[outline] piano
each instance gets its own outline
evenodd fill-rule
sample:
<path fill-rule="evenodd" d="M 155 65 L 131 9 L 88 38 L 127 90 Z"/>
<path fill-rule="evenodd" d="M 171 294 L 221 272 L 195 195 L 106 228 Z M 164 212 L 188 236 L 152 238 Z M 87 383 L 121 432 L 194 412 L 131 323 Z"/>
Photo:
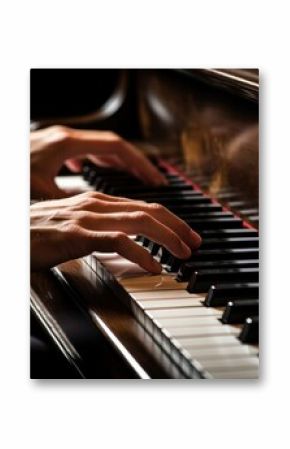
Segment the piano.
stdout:
<path fill-rule="evenodd" d="M 109 378 L 172 379 L 257 379 L 259 375 L 259 240 L 258 105 L 259 94 L 258 73 L 255 69 L 241 70 L 114 70 L 115 83 L 106 100 L 94 111 L 80 110 L 79 114 L 56 117 L 42 116 L 32 123 L 33 130 L 55 123 L 84 128 L 111 129 L 136 142 L 167 177 L 169 185 L 158 188 L 146 187 L 127 173 L 98 167 L 89 162 L 84 163 L 82 174 L 74 175 L 63 170 L 56 180 L 60 186 L 93 190 L 162 204 L 184 220 L 203 237 L 202 246 L 186 261 L 178 260 L 158 244 L 141 235 L 131 236 L 163 264 L 161 275 L 152 275 L 116 254 L 94 253 L 84 258 L 64 263 L 46 272 L 31 273 L 31 311 L 50 340 L 71 367 L 76 378 L 100 378 L 100 364 L 106 364 L 104 371 Z M 65 71 L 68 79 L 81 76 L 79 71 Z M 32 81 L 43 78 L 45 73 L 37 71 L 32 75 Z M 99 70 L 92 70 L 89 77 L 98 77 Z M 87 88 L 94 89 L 94 83 Z"/>

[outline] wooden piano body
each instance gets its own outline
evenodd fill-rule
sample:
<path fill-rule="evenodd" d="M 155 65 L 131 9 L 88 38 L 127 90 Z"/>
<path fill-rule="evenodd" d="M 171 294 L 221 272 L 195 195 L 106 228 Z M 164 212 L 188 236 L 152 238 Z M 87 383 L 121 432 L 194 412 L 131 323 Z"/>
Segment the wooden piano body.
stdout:
<path fill-rule="evenodd" d="M 92 98 L 95 93 L 94 79 L 98 79 L 102 71 L 92 70 L 86 88 L 91 94 L 87 104 L 83 103 L 70 114 L 69 107 L 61 116 L 50 110 L 47 116 L 42 110 L 38 116 L 36 100 L 48 86 L 56 98 L 63 85 L 57 83 L 57 73 L 53 84 L 49 71 L 32 71 L 32 129 L 58 123 L 80 128 L 111 129 L 136 142 L 147 152 L 181 168 L 184 173 L 192 174 L 202 190 L 228 207 L 246 221 L 248 226 L 258 228 L 258 164 L 258 76 L 255 70 L 196 70 L 119 70 L 111 71 L 107 97 L 96 103 L 97 107 L 93 108 Z M 85 378 L 100 378 L 100 372 L 111 378 L 167 378 L 206 377 L 198 369 L 188 372 L 187 367 L 177 364 L 147 332 L 141 322 L 137 320 L 128 297 L 114 278 L 98 263 L 88 258 L 65 263 L 47 272 L 31 273 L 31 308 L 47 334 L 72 367 L 76 377 Z M 67 81 L 67 89 L 74 85 L 75 78 L 86 75 L 72 69 L 62 74 Z M 103 363 L 108 365 L 101 371 L 99 365 Z M 104 341 L 104 348 L 100 348 L 100 341 Z M 106 73 L 102 72 L 102 79 L 106 79 Z M 97 90 L 102 91 L 102 83 Z"/>

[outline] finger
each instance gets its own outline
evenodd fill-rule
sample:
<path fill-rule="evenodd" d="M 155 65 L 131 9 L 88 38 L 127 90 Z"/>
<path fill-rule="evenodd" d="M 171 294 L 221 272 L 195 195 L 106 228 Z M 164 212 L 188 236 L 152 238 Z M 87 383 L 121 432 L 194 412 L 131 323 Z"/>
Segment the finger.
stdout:
<path fill-rule="evenodd" d="M 113 133 L 87 130 L 70 130 L 70 135 L 66 145 L 65 152 L 68 158 L 84 155 L 94 155 L 98 157 L 113 155 L 117 156 L 126 165 L 126 170 L 134 174 L 147 183 L 154 185 L 158 185 L 167 184 L 167 180 L 151 162 L 133 145 Z"/>
<path fill-rule="evenodd" d="M 80 242 L 84 237 L 87 243 L 86 254 L 90 253 L 94 251 L 105 252 L 116 252 L 132 262 L 137 264 L 147 271 L 157 274 L 161 273 L 162 269 L 161 265 L 150 255 L 150 253 L 130 239 L 126 234 L 119 232 L 90 232 L 86 231 L 80 237 Z"/>
<path fill-rule="evenodd" d="M 45 201 L 41 203 L 41 209 L 38 203 L 38 209 L 45 210 L 64 209 L 69 207 L 75 210 L 96 211 L 94 212 L 103 211 L 109 212 L 110 210 L 109 204 L 112 202 L 117 203 L 125 202 L 127 203 L 131 201 L 130 199 L 119 197 L 115 197 L 98 192 L 84 192 L 75 196 L 65 197 L 67 193 L 59 189 L 54 191 L 56 196 L 53 196 L 50 198 L 59 198 L 54 200 Z M 106 204 L 106 210 L 104 206 L 99 207 L 96 205 L 102 205 Z M 57 197 L 58 193 L 61 197 Z"/>
<path fill-rule="evenodd" d="M 136 147 L 129 143 L 125 141 L 126 147 L 126 151 L 123 151 L 122 158 L 126 166 L 130 167 L 130 163 L 132 167 L 132 172 L 139 178 L 143 180 L 146 184 L 159 186 L 160 185 L 166 185 L 169 183 L 164 176 L 160 172 Z M 132 165 L 132 161 L 134 161 L 134 165 Z"/>
<path fill-rule="evenodd" d="M 147 213 L 138 211 L 139 212 L 100 214 L 79 212 L 75 214 L 75 218 L 79 226 L 97 231 L 120 231 L 130 235 L 141 234 L 147 237 L 155 242 L 160 244 L 166 248 L 175 256 L 182 259 L 190 258 L 191 250 L 176 233 Z"/>
<path fill-rule="evenodd" d="M 117 169 L 121 169 L 127 171 L 119 157 L 114 155 L 100 156 L 96 156 L 89 154 L 88 157 L 89 160 L 98 166 L 108 167 L 112 167 Z"/>
<path fill-rule="evenodd" d="M 112 197 L 105 194 L 103 197 L 99 196 L 97 200 L 89 202 L 82 209 L 92 212 L 101 213 L 134 212 L 138 212 L 136 211 L 144 212 L 150 215 L 172 230 L 181 237 L 181 238 L 191 249 L 197 249 L 201 243 L 201 237 L 194 231 L 182 220 L 175 215 L 166 208 L 156 203 L 148 203 L 141 201 L 126 200 L 128 199 L 122 197 L 122 201 L 115 201 L 115 199 L 119 197 Z"/>
<path fill-rule="evenodd" d="M 67 159 L 65 162 L 65 164 L 69 170 L 70 170 L 74 173 L 80 173 L 82 170 L 82 163 L 83 163 L 81 159 Z"/>

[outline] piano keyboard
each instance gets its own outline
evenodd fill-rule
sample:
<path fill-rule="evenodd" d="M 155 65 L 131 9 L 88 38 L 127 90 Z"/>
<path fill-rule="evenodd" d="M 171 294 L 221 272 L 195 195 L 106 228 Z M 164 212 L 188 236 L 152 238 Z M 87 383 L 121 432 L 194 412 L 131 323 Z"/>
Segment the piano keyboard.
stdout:
<path fill-rule="evenodd" d="M 149 188 L 127 174 L 115 172 L 108 169 L 100 169 L 89 164 L 84 167 L 84 178 L 90 187 L 108 194 L 161 203 L 185 221 L 202 236 L 203 242 L 200 248 L 186 261 L 179 260 L 159 245 L 142 236 L 131 236 L 141 245 L 149 251 L 164 266 L 161 275 L 152 275 L 145 272 L 139 267 L 117 255 L 96 253 L 84 259 L 96 273 L 109 272 L 108 277 L 104 276 L 106 282 L 110 282 L 111 274 L 116 279 L 122 292 L 122 297 L 131 309 L 139 323 L 187 378 L 231 378 L 256 379 L 259 374 L 258 346 L 259 332 L 259 313 L 258 290 L 259 267 L 258 232 L 241 218 L 206 195 L 196 186 L 173 169 L 161 164 L 161 168 L 169 181 L 169 185 L 155 189 Z"/>

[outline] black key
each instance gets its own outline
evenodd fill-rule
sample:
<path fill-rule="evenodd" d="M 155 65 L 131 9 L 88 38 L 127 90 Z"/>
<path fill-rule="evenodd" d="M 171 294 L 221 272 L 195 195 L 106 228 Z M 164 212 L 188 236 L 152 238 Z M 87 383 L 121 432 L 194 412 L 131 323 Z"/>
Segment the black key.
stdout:
<path fill-rule="evenodd" d="M 220 269 L 212 269 L 195 271 L 191 276 L 186 290 L 190 293 L 197 293 L 206 292 L 213 284 L 218 283 L 229 283 L 233 284 L 236 282 L 258 282 L 259 278 L 259 270 L 255 268 L 235 268 L 231 269 L 224 268 Z"/>
<path fill-rule="evenodd" d="M 157 255 L 157 254 L 161 247 L 161 245 L 152 241 L 150 241 L 150 242 L 147 247 L 148 247 L 148 249 L 151 255 L 153 256 Z"/>
<path fill-rule="evenodd" d="M 169 261 L 167 260 L 172 260 L 170 259 L 175 257 L 166 249 L 167 248 L 161 247 L 160 250 L 160 254 L 159 258 L 157 255 L 157 260 L 163 265 L 164 265 Z M 185 261 L 184 260 L 182 261 L 181 259 L 181 263 Z"/>
<path fill-rule="evenodd" d="M 217 307 L 226 306 L 229 300 L 240 299 L 250 299 L 248 298 L 258 299 L 259 291 L 259 283 L 238 283 L 236 284 L 219 284 L 213 285 L 209 288 L 204 304 L 208 307 Z"/>
<path fill-rule="evenodd" d="M 208 249 L 213 248 L 211 249 L 217 248 L 215 249 L 224 248 L 237 248 L 258 247 L 259 245 L 259 238 L 257 237 L 235 237 L 231 238 L 221 238 L 215 239 L 203 238 L 201 249 Z"/>
<path fill-rule="evenodd" d="M 259 342 L 259 319 L 258 315 L 253 317 L 246 318 L 246 319 L 241 332 L 239 336 L 239 338 L 243 343 L 247 343 L 256 344 Z"/>
<path fill-rule="evenodd" d="M 201 205 L 205 205 L 204 207 L 213 204 L 209 198 L 204 196 L 196 196 L 186 200 L 181 198 L 179 200 L 178 196 L 168 199 L 165 198 L 161 195 L 155 197 L 157 198 L 138 197 L 138 195 L 132 197 L 130 193 L 130 198 L 133 199 L 144 200 L 147 202 L 156 202 L 161 204 L 168 208 L 172 209 L 178 207 L 195 207 Z M 219 206 L 214 210 L 218 211 L 222 211 L 222 207 L 218 205 L 215 206 Z"/>
<path fill-rule="evenodd" d="M 87 180 L 91 171 L 92 168 L 88 165 L 87 164 L 83 164 L 82 173 L 84 180 Z"/>
<path fill-rule="evenodd" d="M 132 192 L 139 191 L 139 190 L 148 189 L 152 190 L 152 187 L 149 187 L 142 182 L 142 181 L 137 178 L 128 175 L 128 176 L 111 176 L 100 178 L 101 182 L 98 183 L 98 188 L 103 190 L 101 191 L 110 193 L 114 188 L 114 191 L 123 191 L 128 189 Z M 170 182 L 169 186 L 174 187 L 172 186 L 178 187 L 184 185 L 184 181 L 179 180 L 175 180 Z"/>
<path fill-rule="evenodd" d="M 188 223 L 192 220 L 200 220 L 198 221 L 205 220 L 226 219 L 233 218 L 234 216 L 231 212 L 217 211 L 197 211 L 193 213 L 183 213 L 182 208 L 180 208 L 178 214 L 176 211 L 176 215 L 177 215 L 181 218 Z"/>
<path fill-rule="evenodd" d="M 182 282 L 189 281 L 191 274 L 195 271 L 202 269 L 207 269 L 214 268 L 216 265 L 220 268 L 259 268 L 259 261 L 255 259 L 251 260 L 252 259 L 246 260 L 222 260 L 215 263 L 207 261 L 203 261 L 187 262 L 182 264 L 178 272 L 177 276 L 177 280 Z"/>
<path fill-rule="evenodd" d="M 204 196 L 201 192 L 194 190 L 178 190 L 178 192 L 171 191 L 169 192 L 162 192 L 162 193 L 154 191 L 153 192 L 137 193 L 132 192 L 131 195 L 130 193 L 131 198 L 139 198 L 143 200 L 145 200 L 145 199 L 149 202 L 158 202 L 163 201 L 161 200 L 168 201 L 189 200 L 194 199 L 197 197 Z M 211 202 L 211 200 L 209 197 L 209 201 Z"/>
<path fill-rule="evenodd" d="M 237 228 L 242 227 L 243 224 L 241 219 L 234 217 L 227 217 L 223 218 L 216 218 L 197 220 L 199 219 L 195 219 L 185 220 L 192 229 L 196 229 L 198 231 L 203 229 L 207 229 L 230 228 Z"/>
<path fill-rule="evenodd" d="M 258 316 L 259 312 L 259 302 L 257 299 L 253 300 L 243 300 L 229 301 L 223 314 L 221 320 L 225 324 L 234 324 L 243 323 L 247 317 L 252 316 Z"/>
<path fill-rule="evenodd" d="M 138 241 L 142 243 L 142 246 L 147 248 L 151 242 L 149 238 L 144 236 L 140 236 Z M 153 241 L 152 243 L 154 243 Z"/>
<path fill-rule="evenodd" d="M 227 217 L 233 216 L 232 212 L 223 212 L 221 207 L 206 202 L 204 200 L 200 201 L 193 201 L 186 204 L 181 203 L 174 205 L 158 202 L 168 209 L 173 213 L 184 219 L 195 219 Z"/>
<path fill-rule="evenodd" d="M 95 185 L 96 187 L 101 190 L 105 193 L 110 190 L 112 186 L 117 189 L 118 186 L 122 186 L 125 184 L 129 184 L 132 188 L 144 186 L 144 183 L 136 178 L 132 177 L 120 178 L 108 177 L 104 177 L 106 178 L 100 178 L 99 183 L 98 181 Z"/>
<path fill-rule="evenodd" d="M 165 174 L 164 176 L 169 180 L 167 181 L 178 180 L 183 180 L 183 178 L 178 175 L 174 174 L 170 174 L 166 173 Z"/>
<path fill-rule="evenodd" d="M 193 253 L 188 261 L 213 261 L 223 260 L 244 259 L 258 259 L 259 252 L 257 248 L 236 248 L 238 249 L 232 248 L 234 249 L 226 249 L 222 250 L 216 249 L 204 249 L 206 250 L 200 249 Z"/>
<path fill-rule="evenodd" d="M 154 193 L 154 192 L 162 194 L 162 193 L 175 192 L 187 190 L 190 191 L 194 188 L 193 187 L 184 183 L 184 184 L 176 186 L 169 186 L 171 185 L 166 186 L 154 187 L 154 188 L 146 186 L 138 187 L 133 189 L 129 186 L 124 186 L 120 189 L 112 187 L 108 192 L 108 193 L 128 196 L 130 197 L 131 192 L 135 194 L 138 193 Z"/>
<path fill-rule="evenodd" d="M 257 248 L 232 248 L 230 249 L 201 249 L 194 252 L 191 256 L 186 262 L 203 261 L 216 262 L 217 266 L 219 260 L 249 259 L 259 259 L 259 252 Z M 160 262 L 166 265 L 167 271 L 172 272 L 177 272 L 181 266 L 185 261 L 177 258 L 173 256 L 168 252 L 164 251 L 161 258 Z"/>
<path fill-rule="evenodd" d="M 246 228 L 243 228 L 239 229 L 221 229 L 205 230 L 201 231 L 201 236 L 204 238 L 217 238 L 228 237 L 232 238 L 243 237 L 258 237 L 258 232 L 255 230 Z"/>
<path fill-rule="evenodd" d="M 87 177 L 87 181 L 89 185 L 95 185 L 96 183 L 96 178 L 97 176 L 94 170 L 91 170 L 91 171 Z"/>

